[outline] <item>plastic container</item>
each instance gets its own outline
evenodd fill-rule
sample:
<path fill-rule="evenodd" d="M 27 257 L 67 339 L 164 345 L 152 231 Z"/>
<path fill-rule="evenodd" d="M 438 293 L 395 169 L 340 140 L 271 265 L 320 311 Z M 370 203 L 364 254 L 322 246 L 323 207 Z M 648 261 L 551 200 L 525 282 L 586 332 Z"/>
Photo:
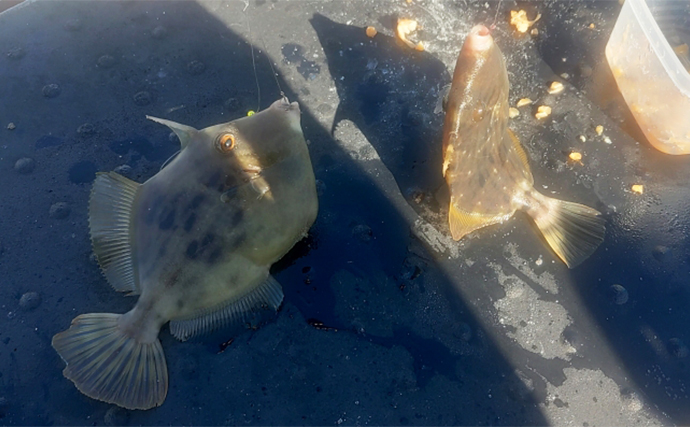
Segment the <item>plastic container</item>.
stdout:
<path fill-rule="evenodd" d="M 651 144 L 660 151 L 671 154 L 690 154 L 690 74 L 682 61 L 689 67 L 687 48 L 690 43 L 690 2 L 630 0 L 625 1 L 606 47 L 606 57 L 619 89 L 637 123 Z"/>

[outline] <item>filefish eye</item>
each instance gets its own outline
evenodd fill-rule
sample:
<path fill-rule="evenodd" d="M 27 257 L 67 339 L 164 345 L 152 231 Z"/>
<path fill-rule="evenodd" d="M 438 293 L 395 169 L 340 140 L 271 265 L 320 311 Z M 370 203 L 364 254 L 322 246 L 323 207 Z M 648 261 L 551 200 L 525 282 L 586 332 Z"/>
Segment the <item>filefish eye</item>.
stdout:
<path fill-rule="evenodd" d="M 485 111 L 482 107 L 478 107 L 480 108 L 475 109 L 473 113 L 473 120 L 476 122 L 478 122 L 482 120 L 484 116 L 485 112 Z"/>
<path fill-rule="evenodd" d="M 228 153 L 235 148 L 235 138 L 233 134 L 228 133 L 224 133 L 218 138 L 216 147 L 220 152 L 224 153 Z"/>

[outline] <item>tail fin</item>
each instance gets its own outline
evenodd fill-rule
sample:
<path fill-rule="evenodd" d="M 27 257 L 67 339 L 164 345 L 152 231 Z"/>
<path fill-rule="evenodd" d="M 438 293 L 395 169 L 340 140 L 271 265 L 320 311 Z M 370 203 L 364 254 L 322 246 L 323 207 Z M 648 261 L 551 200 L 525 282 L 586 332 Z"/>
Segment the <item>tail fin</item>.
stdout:
<path fill-rule="evenodd" d="M 603 240 L 605 232 L 605 222 L 598 211 L 585 205 L 550 198 L 540 195 L 543 199 L 539 209 L 531 209 L 527 211 L 532 217 L 548 243 L 561 260 L 570 268 L 577 266 L 591 255 Z"/>
<path fill-rule="evenodd" d="M 67 364 L 63 372 L 64 376 L 72 381 L 81 392 L 92 398 L 115 404 L 127 409 L 149 409 L 161 405 L 166 397 L 168 385 L 167 367 L 161 344 L 157 339 L 152 343 L 140 343 L 124 334 L 118 325 L 119 314 L 83 314 L 73 320 L 69 329 L 55 335 L 52 340 L 52 345 Z"/>

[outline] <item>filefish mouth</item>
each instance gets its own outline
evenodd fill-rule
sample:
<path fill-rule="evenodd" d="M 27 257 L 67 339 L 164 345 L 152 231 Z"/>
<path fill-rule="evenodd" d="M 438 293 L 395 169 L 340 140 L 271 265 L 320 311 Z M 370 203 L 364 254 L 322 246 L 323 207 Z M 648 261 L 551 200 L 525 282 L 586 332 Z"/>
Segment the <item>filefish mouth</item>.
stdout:
<path fill-rule="evenodd" d="M 492 46 L 493 42 L 490 31 L 486 26 L 482 25 L 475 25 L 470 31 L 467 37 L 465 44 L 468 49 L 473 52 L 479 52 L 487 50 Z"/>
<path fill-rule="evenodd" d="M 278 109 L 284 111 L 290 112 L 294 112 L 298 115 L 301 113 L 299 105 L 296 101 L 290 102 L 287 97 L 283 96 L 282 98 L 274 102 L 269 108 L 274 109 Z"/>

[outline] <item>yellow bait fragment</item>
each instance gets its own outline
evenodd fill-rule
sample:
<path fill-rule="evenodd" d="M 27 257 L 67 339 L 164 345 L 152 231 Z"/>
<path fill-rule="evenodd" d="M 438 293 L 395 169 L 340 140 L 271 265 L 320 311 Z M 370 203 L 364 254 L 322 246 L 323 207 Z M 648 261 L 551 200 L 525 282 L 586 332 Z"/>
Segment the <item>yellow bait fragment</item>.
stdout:
<path fill-rule="evenodd" d="M 550 94 L 557 94 L 563 91 L 564 89 L 564 85 L 557 81 L 553 81 L 555 82 L 552 82 L 548 90 L 549 95 Z"/>
<path fill-rule="evenodd" d="M 531 99 L 527 98 L 522 98 L 516 103 L 516 107 L 518 107 L 518 108 L 523 106 L 532 104 L 533 101 Z"/>
<path fill-rule="evenodd" d="M 247 113 L 247 116 L 251 116 L 255 114 L 255 111 L 251 110 L 250 109 Z"/>
<path fill-rule="evenodd" d="M 644 186 L 641 184 L 633 184 L 631 188 L 632 191 L 637 194 L 643 194 L 644 190 Z"/>
<path fill-rule="evenodd" d="M 551 114 L 551 107 L 543 105 L 538 107 L 537 112 L 534 116 L 538 119 L 543 119 L 547 117 Z"/>
<path fill-rule="evenodd" d="M 368 26 L 366 29 L 366 35 L 370 38 L 371 38 L 375 37 L 378 32 L 375 27 L 371 26 Z"/>
<path fill-rule="evenodd" d="M 400 18 L 397 23 L 396 34 L 401 41 L 411 48 L 422 52 L 425 49 L 421 43 L 422 42 L 416 43 L 408 39 L 408 35 L 416 31 L 418 27 L 418 24 L 416 20 L 405 18 Z"/>
<path fill-rule="evenodd" d="M 582 154 L 578 152 L 573 151 L 568 156 L 570 161 L 576 162 L 581 164 L 582 156 Z"/>
<path fill-rule="evenodd" d="M 526 11 L 524 10 L 515 11 L 511 10 L 511 15 L 510 24 L 514 26 L 518 32 L 522 33 L 526 33 L 531 26 L 535 23 L 541 18 L 541 14 L 539 12 L 535 19 L 530 21 L 527 17 Z"/>
<path fill-rule="evenodd" d="M 508 114 L 509 118 L 514 118 L 520 115 L 518 108 L 511 107 L 509 108 L 509 112 Z"/>
<path fill-rule="evenodd" d="M 601 136 L 603 132 L 604 129 L 602 125 L 598 125 L 595 127 L 595 131 L 599 137 L 600 136 Z"/>

